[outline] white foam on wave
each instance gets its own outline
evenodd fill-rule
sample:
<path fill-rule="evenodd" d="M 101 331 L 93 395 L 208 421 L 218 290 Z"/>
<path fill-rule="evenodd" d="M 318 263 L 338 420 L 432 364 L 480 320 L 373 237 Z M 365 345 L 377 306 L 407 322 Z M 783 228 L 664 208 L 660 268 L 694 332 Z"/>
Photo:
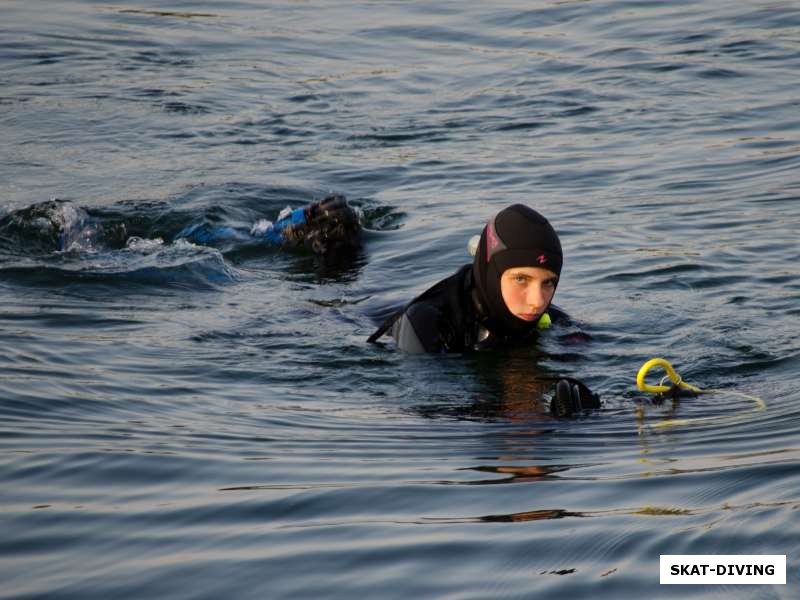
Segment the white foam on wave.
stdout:
<path fill-rule="evenodd" d="M 271 228 L 272 228 L 273 224 L 272 222 L 266 219 L 261 219 L 254 223 L 250 231 L 251 236 L 257 236 L 262 235 Z"/>
<path fill-rule="evenodd" d="M 96 227 L 90 223 L 88 212 L 70 201 L 54 203 L 48 209 L 46 217 L 38 217 L 32 222 L 44 232 L 56 230 L 60 233 L 62 247 L 61 252 L 71 253 L 78 252 L 96 252 L 95 246 L 97 234 Z"/>
<path fill-rule="evenodd" d="M 172 243 L 172 247 L 178 249 L 200 251 L 210 251 L 219 252 L 215 249 L 203 245 L 199 245 L 185 238 L 179 238 Z"/>
<path fill-rule="evenodd" d="M 157 250 L 162 247 L 163 247 L 164 243 L 163 239 L 159 237 L 154 239 L 144 238 L 133 236 L 127 240 L 126 247 L 130 250 L 144 254 L 150 253 Z"/>
<path fill-rule="evenodd" d="M 63 230 L 66 232 L 73 231 L 81 227 L 84 223 L 88 215 L 86 211 L 71 202 L 66 202 L 58 205 L 59 209 L 57 215 Z"/>

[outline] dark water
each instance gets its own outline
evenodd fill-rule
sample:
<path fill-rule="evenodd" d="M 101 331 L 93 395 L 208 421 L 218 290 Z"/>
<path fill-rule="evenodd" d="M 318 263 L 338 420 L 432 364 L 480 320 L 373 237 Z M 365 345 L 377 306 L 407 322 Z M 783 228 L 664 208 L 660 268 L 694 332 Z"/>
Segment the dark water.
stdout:
<path fill-rule="evenodd" d="M 800 263 L 800 5 L 792 2 L 316 2 L 7 2 L 0 7 L 0 394 L 0 598 L 471 598 L 606 597 L 795 598 L 800 582 L 800 416 L 799 369 Z M 468 261 L 466 243 L 491 213 L 512 202 L 525 202 L 546 213 L 560 233 L 567 257 L 556 301 L 579 320 L 587 342 L 552 328 L 534 348 L 471 356 L 413 357 L 364 343 L 380 315 Z M 197 221 L 244 227 L 332 192 L 346 194 L 360 210 L 366 227 L 363 250 L 345 261 L 259 248 L 194 246 L 172 241 L 180 229 Z M 787 586 L 660 586 L 658 582 L 659 554 L 786 554 Z M 19 211 L 55 197 L 105 223 L 121 223 L 137 242 L 112 244 L 86 238 L 67 252 L 54 251 L 45 232 L 11 226 Z M 763 398 L 766 412 L 741 395 L 717 394 L 656 406 L 634 388 L 635 373 L 645 359 L 668 357 L 689 383 Z M 542 379 L 555 373 L 580 376 L 603 395 L 605 409 L 576 420 L 556 421 L 545 415 Z M 667 419 L 700 419 L 686 425 L 662 426 Z"/>

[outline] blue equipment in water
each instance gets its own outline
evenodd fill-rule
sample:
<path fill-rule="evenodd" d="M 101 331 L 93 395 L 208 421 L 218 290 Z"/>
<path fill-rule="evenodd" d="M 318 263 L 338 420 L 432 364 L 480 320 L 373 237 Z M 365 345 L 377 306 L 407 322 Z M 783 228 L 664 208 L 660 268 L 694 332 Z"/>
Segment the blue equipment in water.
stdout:
<path fill-rule="evenodd" d="M 275 223 L 264 220 L 259 221 L 250 229 L 227 226 L 213 226 L 207 223 L 197 224 L 187 227 L 178 234 L 177 238 L 183 238 L 200 245 L 212 245 L 231 242 L 258 244 L 281 247 L 306 245 L 316 253 L 323 254 L 334 248 L 357 248 L 360 244 L 360 225 L 357 212 L 347 202 L 343 195 L 331 195 L 320 201 L 293 210 L 286 208 Z"/>

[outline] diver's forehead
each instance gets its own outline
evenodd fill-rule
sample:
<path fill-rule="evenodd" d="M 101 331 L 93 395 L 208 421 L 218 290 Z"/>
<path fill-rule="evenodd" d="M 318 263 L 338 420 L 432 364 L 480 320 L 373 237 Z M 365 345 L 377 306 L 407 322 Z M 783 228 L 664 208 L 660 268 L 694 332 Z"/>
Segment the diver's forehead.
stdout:
<path fill-rule="evenodd" d="M 513 276 L 522 275 L 531 278 L 544 280 L 558 278 L 557 274 L 551 270 L 540 267 L 530 266 L 520 266 L 518 267 L 512 267 L 503 271 L 503 276 Z"/>

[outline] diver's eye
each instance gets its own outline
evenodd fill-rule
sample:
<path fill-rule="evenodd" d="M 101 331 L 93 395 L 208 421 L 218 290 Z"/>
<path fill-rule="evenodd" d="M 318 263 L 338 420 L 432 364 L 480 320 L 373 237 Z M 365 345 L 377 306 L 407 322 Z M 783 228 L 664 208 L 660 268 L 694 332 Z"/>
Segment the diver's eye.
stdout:
<path fill-rule="evenodd" d="M 554 289 L 556 286 L 557 281 L 553 279 L 549 279 L 551 280 L 546 280 L 543 284 L 543 286 L 549 289 Z"/>
<path fill-rule="evenodd" d="M 524 275 L 518 274 L 513 277 L 514 282 L 520 285 L 523 285 L 527 283 L 527 279 Z"/>

